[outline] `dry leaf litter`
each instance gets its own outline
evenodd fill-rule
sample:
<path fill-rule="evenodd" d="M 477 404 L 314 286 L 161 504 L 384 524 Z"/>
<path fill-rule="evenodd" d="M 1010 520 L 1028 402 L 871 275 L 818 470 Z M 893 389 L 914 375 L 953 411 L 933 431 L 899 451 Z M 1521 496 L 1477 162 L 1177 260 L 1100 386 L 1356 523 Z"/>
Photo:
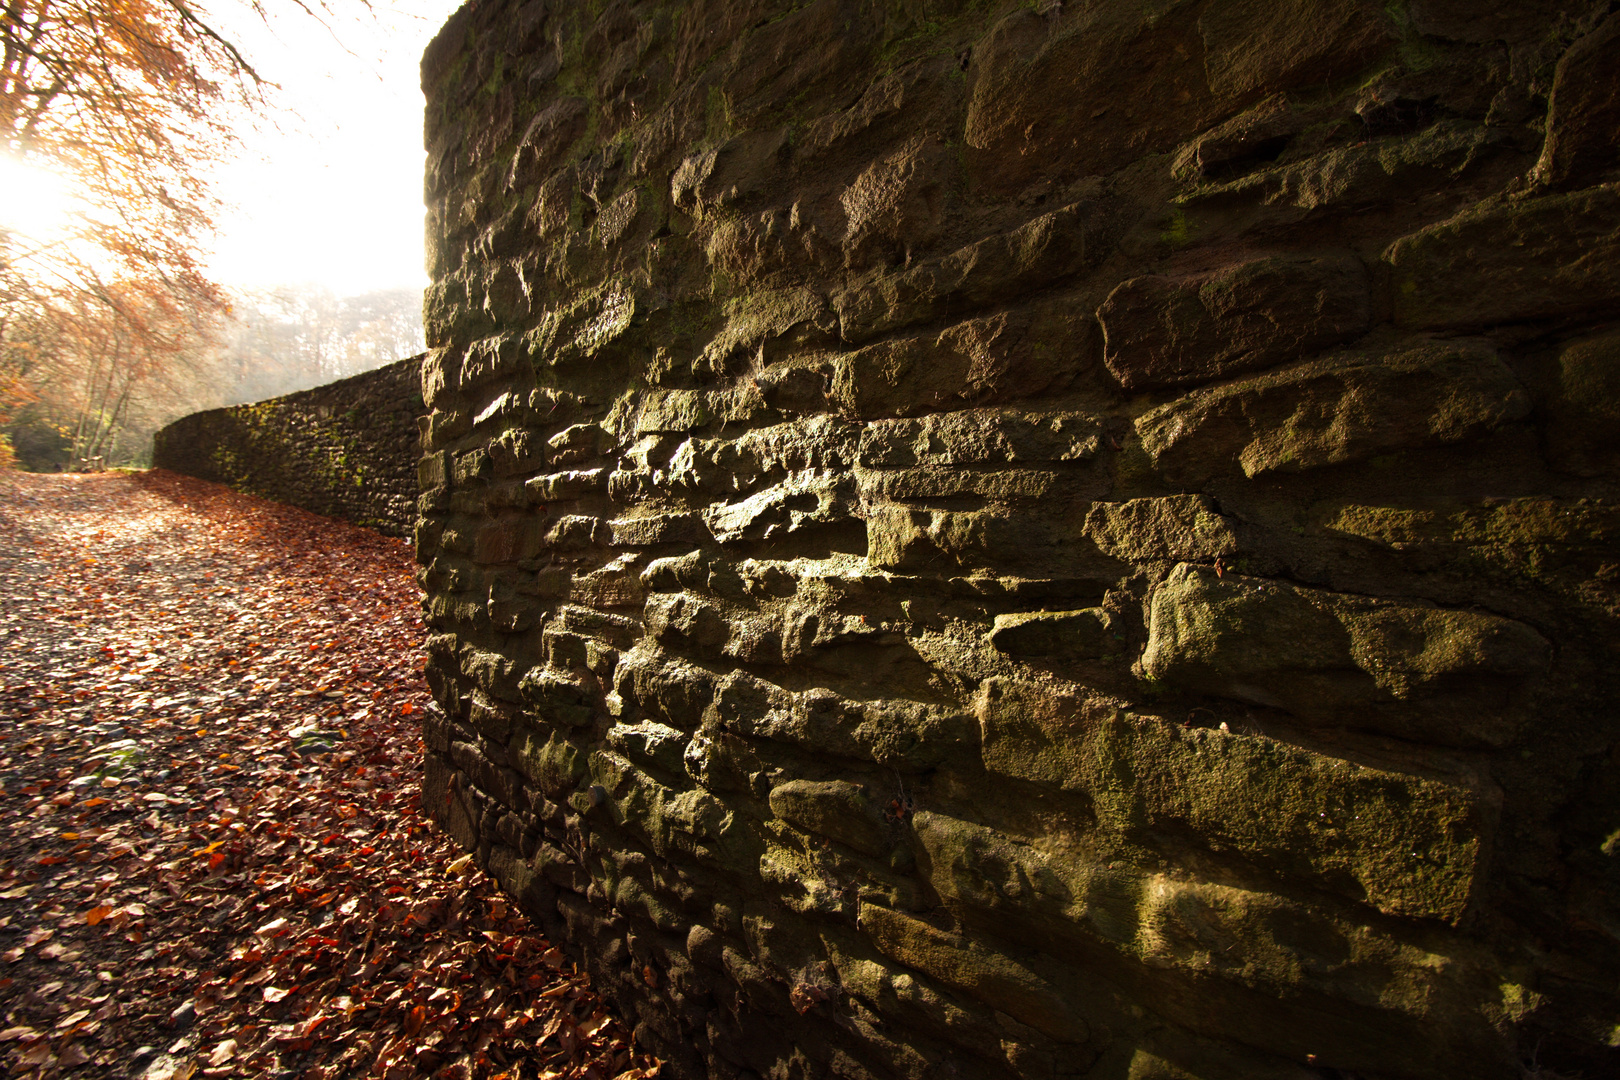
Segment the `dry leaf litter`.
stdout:
<path fill-rule="evenodd" d="M 408 545 L 377 534 L 172 473 L 0 476 L 0 1053 L 16 1077 L 278 1077 L 294 1080 L 414 1076 L 635 1080 L 658 1072 L 568 959 L 542 937 L 420 812 L 420 711 L 431 706 L 421 675 L 422 626 Z"/>

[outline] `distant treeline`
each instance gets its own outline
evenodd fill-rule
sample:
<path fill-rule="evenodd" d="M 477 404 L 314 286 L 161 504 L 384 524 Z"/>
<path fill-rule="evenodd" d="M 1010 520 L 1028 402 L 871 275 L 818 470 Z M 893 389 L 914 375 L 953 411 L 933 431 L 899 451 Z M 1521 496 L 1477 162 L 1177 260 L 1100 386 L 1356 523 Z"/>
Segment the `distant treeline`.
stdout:
<path fill-rule="evenodd" d="M 339 380 L 422 352 L 421 291 L 397 288 L 344 297 L 325 287 L 305 285 L 233 294 L 228 315 L 203 310 L 163 311 L 165 334 L 154 333 L 155 316 L 133 319 L 128 314 L 145 312 L 133 301 L 123 304 L 119 318 L 86 318 L 69 325 L 77 332 L 63 333 L 60 319 L 35 329 L 20 319 L 4 325 L 9 377 L 0 404 L 0 465 L 13 456 L 21 468 L 46 471 L 149 462 L 152 433 L 173 419 L 200 410 L 266 399 Z"/>

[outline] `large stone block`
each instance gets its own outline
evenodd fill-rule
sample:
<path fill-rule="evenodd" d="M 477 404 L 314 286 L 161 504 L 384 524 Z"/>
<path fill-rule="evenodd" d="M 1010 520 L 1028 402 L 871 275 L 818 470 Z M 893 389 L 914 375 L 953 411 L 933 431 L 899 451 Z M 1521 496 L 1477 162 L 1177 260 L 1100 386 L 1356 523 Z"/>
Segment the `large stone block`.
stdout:
<path fill-rule="evenodd" d="M 1450 1038 L 1478 1036 L 1484 1019 L 1465 1021 L 1438 1044 L 1423 1034 L 1435 995 L 1447 992 L 1430 954 L 1393 949 L 1360 933 L 1361 914 L 1235 886 L 1181 880 L 1079 847 L 1065 847 L 938 814 L 919 813 L 920 863 L 940 897 L 979 934 L 1010 935 L 1045 941 L 1047 953 L 1073 956 L 1089 983 L 1131 988 L 1157 1016 L 1185 1031 L 1291 1045 L 1295 1054 L 1364 1063 L 1398 1055 L 1420 1064 L 1420 1072 L 1445 1070 L 1457 1061 Z M 1270 1065 L 1260 1058 L 1235 1075 L 1290 1075 L 1290 1067 Z M 1216 1043 L 1197 1050 L 1200 1060 L 1219 1060 L 1223 1052 Z M 1192 977 L 1199 987 L 1189 994 L 1175 991 L 1175 983 Z"/>
<path fill-rule="evenodd" d="M 1487 843 L 1488 799 L 1469 784 L 1390 772 L 1312 753 L 1265 738 L 1183 726 L 1159 716 L 1123 715 L 1099 703 L 1061 699 L 1030 685 L 997 679 L 985 684 L 978 701 L 985 767 L 994 773 L 1046 784 L 1089 798 L 1099 829 L 1125 842 L 1163 848 L 1177 831 L 1214 852 L 1224 852 L 1387 912 L 1456 921 L 1462 918 L 1476 892 Z M 1126 911 L 1100 916 L 1124 928 L 1132 923 Z"/>
<path fill-rule="evenodd" d="M 1620 442 L 1614 435 L 1620 428 L 1620 334 L 1610 333 L 1570 342 L 1559 354 L 1555 386 L 1546 405 L 1548 417 L 1546 436 L 1551 458 L 1558 466 L 1583 474 L 1593 474 L 1613 469 L 1620 460 Z"/>
<path fill-rule="evenodd" d="M 839 474 L 805 471 L 790 476 L 782 482 L 760 491 L 738 502 L 713 504 L 702 512 L 702 519 L 710 534 L 720 543 L 767 540 L 780 540 L 853 519 L 848 478 Z"/>
<path fill-rule="evenodd" d="M 867 557 L 872 566 L 884 569 L 952 574 L 999 565 L 1020 565 L 1045 545 L 1039 530 L 1002 513 L 935 511 L 889 506 L 874 508 L 867 518 Z"/>
<path fill-rule="evenodd" d="M 1539 181 L 1555 189 L 1567 189 L 1610 178 L 1620 167 L 1620 150 L 1614 134 L 1620 127 L 1620 72 L 1615 63 L 1615 51 L 1620 45 L 1620 15 L 1612 14 L 1589 33 L 1579 38 L 1558 62 L 1548 103 L 1547 132 L 1536 174 Z"/>
<path fill-rule="evenodd" d="M 892 843 L 890 830 L 885 828 L 879 807 L 862 786 L 843 781 L 792 780 L 772 788 L 769 797 L 770 810 L 780 819 L 797 828 L 830 838 L 869 855 L 882 855 Z"/>
<path fill-rule="evenodd" d="M 1620 185 L 1608 184 L 1568 194 L 1497 200 L 1395 241 L 1383 255 L 1390 269 L 1396 325 L 1407 328 L 1457 331 L 1522 320 L 1564 320 L 1612 307 L 1620 298 Z"/>
<path fill-rule="evenodd" d="M 978 734 L 971 714 L 957 707 L 894 699 L 867 701 L 850 700 L 823 688 L 795 693 L 739 672 L 726 678 L 716 690 L 713 715 L 722 728 L 745 736 L 790 744 L 811 752 L 874 762 L 894 769 L 922 770 L 975 755 Z"/>
<path fill-rule="evenodd" d="M 1144 676 L 1168 686 L 1284 709 L 1308 721 L 1367 728 L 1409 738 L 1461 746 L 1503 746 L 1513 741 L 1525 720 L 1525 702 L 1516 692 L 1529 680 L 1548 671 L 1551 649 L 1543 636 L 1525 624 L 1478 611 L 1458 610 L 1309 589 L 1281 581 L 1218 574 L 1213 570 L 1182 564 L 1155 590 L 1150 607 L 1148 644 L 1140 662 Z"/>
<path fill-rule="evenodd" d="M 509 757 L 515 767 L 540 791 L 549 799 L 560 802 L 575 790 L 586 774 L 586 754 L 578 746 L 563 740 L 555 731 L 548 734 L 524 724 L 514 735 L 508 750 Z"/>
<path fill-rule="evenodd" d="M 1531 401 L 1507 365 L 1486 345 L 1468 342 L 1434 342 L 1386 355 L 1347 354 L 1287 368 L 1270 374 L 1200 391 L 1146 412 L 1136 420 L 1137 432 L 1154 467 L 1177 483 L 1200 483 L 1234 471 L 1252 478 L 1273 472 L 1298 472 L 1479 437 L 1529 414 Z"/>
<path fill-rule="evenodd" d="M 1094 457 L 1100 445 L 1100 431 L 1094 418 L 1079 414 L 1028 413 L 1002 409 L 969 411 L 934 414 L 916 419 L 878 421 L 865 425 L 860 436 L 859 463 L 870 467 L 891 468 L 1066 461 L 1084 461 Z"/>
<path fill-rule="evenodd" d="M 1098 311 L 1105 342 L 1104 360 L 1126 390 L 1192 385 L 1292 361 L 1360 336 L 1370 327 L 1371 305 L 1366 269 L 1354 255 L 1259 259 L 1188 278 L 1149 276 L 1131 279 L 1116 287 Z"/>
<path fill-rule="evenodd" d="M 989 642 L 998 650 L 1012 656 L 1071 659 L 1094 659 L 1120 656 L 1123 652 L 1123 635 L 1114 633 L 1112 617 L 1103 609 L 1092 608 L 1075 611 L 1058 611 L 1026 612 L 996 615 Z"/>
<path fill-rule="evenodd" d="M 900 328 L 937 319 L 942 315 L 1013 299 L 1062 278 L 1100 264 L 1111 250 L 1105 209 L 1094 203 L 1084 200 L 1035 217 L 1013 231 L 984 238 L 936 260 L 932 260 L 839 295 L 834 302 L 845 342 L 859 343 Z"/>
<path fill-rule="evenodd" d="M 1210 497 L 1201 495 L 1181 495 L 1094 504 L 1087 515 L 1084 532 L 1104 554 L 1133 562 L 1188 561 L 1211 563 L 1220 558 L 1236 555 L 1242 548 L 1233 519 L 1221 514 Z"/>
<path fill-rule="evenodd" d="M 1060 1042 L 1082 1044 L 1090 1037 L 1087 1027 L 1058 992 L 1049 983 L 1011 957 L 988 950 L 966 938 L 939 929 L 915 917 L 870 904 L 861 907 L 861 924 L 879 950 L 889 957 L 924 972 L 979 999 Z"/>
<path fill-rule="evenodd" d="M 907 416 L 958 409 L 967 403 L 1013 401 L 1029 398 L 1069 383 L 1090 361 L 1091 322 L 1083 316 L 1060 308 L 997 313 L 956 323 L 936 333 L 886 340 L 837 359 L 828 396 L 847 415 L 861 419 Z"/>
<path fill-rule="evenodd" d="M 1162 149 L 1204 125 L 1215 110 L 1198 57 L 1197 29 L 1186 20 L 1159 20 L 1136 4 L 1110 3 L 1062 12 L 1053 20 L 1027 8 L 1002 17 L 973 47 L 969 69 L 970 93 L 964 132 L 969 164 L 979 185 L 1002 196 L 1044 181 L 1110 173 L 1141 153 Z M 1138 91 L 1124 99 L 1116 91 L 1127 83 Z M 1053 111 L 1051 101 L 1068 102 L 1065 109 Z"/>
<path fill-rule="evenodd" d="M 1239 97 L 1323 82 L 1355 72 L 1395 44 L 1394 28 L 1382 6 L 1362 0 L 1288 0 L 1270 5 L 1249 0 L 1223 0 L 1208 7 L 1198 21 L 1204 47 L 1204 63 L 1211 91 L 1219 95 Z"/>

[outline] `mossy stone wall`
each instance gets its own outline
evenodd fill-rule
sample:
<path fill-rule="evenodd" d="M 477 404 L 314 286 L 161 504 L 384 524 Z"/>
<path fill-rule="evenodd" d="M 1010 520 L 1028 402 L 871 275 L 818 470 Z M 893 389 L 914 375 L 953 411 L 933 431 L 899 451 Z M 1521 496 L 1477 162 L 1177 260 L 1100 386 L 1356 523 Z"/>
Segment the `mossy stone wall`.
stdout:
<path fill-rule="evenodd" d="M 430 257 L 420 554 L 437 710 L 426 723 L 426 807 L 590 970 L 676 1077 L 1295 1080 L 1620 1075 L 1620 1032 L 1620 405 L 1620 15 L 1587 0 L 885 0 L 475 0 L 453 17 L 425 55 Z"/>
<path fill-rule="evenodd" d="M 416 522 L 420 447 L 419 419 L 426 414 L 418 380 L 423 357 L 418 355 L 338 382 L 264 401 L 186 415 L 155 434 L 153 466 L 191 475 L 374 529 L 392 536 L 410 536 Z"/>

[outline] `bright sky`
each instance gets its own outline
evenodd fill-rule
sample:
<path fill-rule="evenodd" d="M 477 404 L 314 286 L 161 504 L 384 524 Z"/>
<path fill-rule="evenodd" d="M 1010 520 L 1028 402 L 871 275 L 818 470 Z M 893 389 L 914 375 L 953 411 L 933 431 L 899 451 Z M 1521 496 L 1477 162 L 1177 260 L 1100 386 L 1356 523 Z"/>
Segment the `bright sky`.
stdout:
<path fill-rule="evenodd" d="M 6 154 L 0 154 L 0 190 L 6 194 L 0 201 L 0 228 L 19 231 L 24 234 L 23 245 L 47 241 L 58 235 L 57 230 L 67 222 L 74 204 L 67 194 L 65 181 L 41 167 L 26 165 Z"/>
<path fill-rule="evenodd" d="M 238 288 L 310 283 L 328 286 L 342 296 L 389 287 L 423 287 L 422 112 L 418 65 L 424 47 L 462 0 L 374 0 L 375 15 L 365 15 L 353 0 L 338 0 L 331 6 L 355 13 L 329 19 L 330 31 L 297 12 L 291 1 L 269 4 L 280 13 L 268 27 L 250 18 L 227 18 L 233 5 L 220 1 L 209 8 L 239 41 L 261 75 L 283 87 L 274 100 L 294 113 L 257 132 L 245 132 L 242 156 L 217 174 L 217 192 L 235 208 L 222 218 L 212 271 L 222 284 Z"/>

